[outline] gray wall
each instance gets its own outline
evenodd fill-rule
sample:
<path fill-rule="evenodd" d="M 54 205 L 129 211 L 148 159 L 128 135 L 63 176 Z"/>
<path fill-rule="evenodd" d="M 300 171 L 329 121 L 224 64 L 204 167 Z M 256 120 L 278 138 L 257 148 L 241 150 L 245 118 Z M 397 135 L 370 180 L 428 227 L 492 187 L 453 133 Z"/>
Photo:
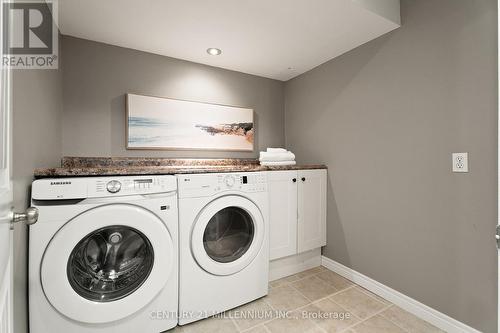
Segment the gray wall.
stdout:
<path fill-rule="evenodd" d="M 30 198 L 30 189 L 34 168 L 56 166 L 60 163 L 61 149 L 62 76 L 60 70 L 13 70 L 13 168 L 14 196 L 14 206 L 17 211 L 22 211 L 28 206 Z M 15 333 L 21 333 L 28 332 L 27 283 L 27 229 L 25 225 L 17 225 L 14 234 L 14 317 Z"/>
<path fill-rule="evenodd" d="M 296 153 L 300 162 L 321 162 L 329 165 L 328 228 L 328 244 L 324 251 L 325 255 L 484 332 L 496 332 L 497 256 L 494 239 L 497 199 L 497 77 L 496 29 L 497 5 L 496 0 L 401 0 L 403 26 L 393 32 L 326 63 L 286 83 L 285 90 L 286 145 Z M 451 152 L 469 152 L 470 174 L 455 174 L 451 172 Z"/>
<path fill-rule="evenodd" d="M 63 154 L 74 156 L 154 156 L 177 157 L 256 157 L 259 149 L 269 146 L 284 146 L 284 127 L 283 82 L 240 73 L 171 58 L 85 40 L 64 36 L 61 41 L 64 54 L 63 65 L 64 106 L 63 119 Z M 230 105 L 249 107 L 254 108 L 256 119 L 256 151 L 252 153 L 238 152 L 148 151 L 125 150 L 125 94 L 127 92 Z"/>

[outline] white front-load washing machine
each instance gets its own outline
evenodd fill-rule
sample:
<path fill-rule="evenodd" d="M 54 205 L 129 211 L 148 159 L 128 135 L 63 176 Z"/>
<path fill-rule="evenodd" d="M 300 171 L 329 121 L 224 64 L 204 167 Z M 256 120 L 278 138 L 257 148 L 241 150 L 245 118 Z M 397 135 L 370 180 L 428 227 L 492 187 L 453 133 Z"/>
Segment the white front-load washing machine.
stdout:
<path fill-rule="evenodd" d="M 183 325 L 236 307 L 266 295 L 268 291 L 269 243 L 267 180 L 265 172 L 248 172 L 246 173 L 222 173 L 187 175 L 178 175 L 179 213 L 179 324 Z"/>
<path fill-rule="evenodd" d="M 31 333 L 69 332 L 74 333 L 103 332 L 130 332 L 157 333 L 171 328 L 177 325 L 178 291 L 178 238 L 177 183 L 175 176 L 124 176 L 119 177 L 66 178 L 35 180 L 32 187 L 32 204 L 39 209 L 39 220 L 29 228 L 29 316 Z"/>

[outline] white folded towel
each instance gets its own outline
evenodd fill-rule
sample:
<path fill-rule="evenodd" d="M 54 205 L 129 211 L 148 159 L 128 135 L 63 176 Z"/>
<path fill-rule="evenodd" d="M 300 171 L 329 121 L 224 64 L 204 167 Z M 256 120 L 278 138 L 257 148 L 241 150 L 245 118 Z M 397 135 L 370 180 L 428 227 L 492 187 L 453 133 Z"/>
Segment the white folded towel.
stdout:
<path fill-rule="evenodd" d="M 281 166 L 296 165 L 296 161 L 273 161 L 275 162 L 269 161 L 264 161 L 260 163 L 263 166 Z"/>
<path fill-rule="evenodd" d="M 260 152 L 259 160 L 262 162 L 265 161 L 271 162 L 282 161 L 291 161 L 295 160 L 295 155 L 288 151 L 284 151 L 286 152 Z"/>
<path fill-rule="evenodd" d="M 282 148 L 267 148 L 267 152 L 274 153 L 286 153 L 287 151 L 286 149 Z"/>

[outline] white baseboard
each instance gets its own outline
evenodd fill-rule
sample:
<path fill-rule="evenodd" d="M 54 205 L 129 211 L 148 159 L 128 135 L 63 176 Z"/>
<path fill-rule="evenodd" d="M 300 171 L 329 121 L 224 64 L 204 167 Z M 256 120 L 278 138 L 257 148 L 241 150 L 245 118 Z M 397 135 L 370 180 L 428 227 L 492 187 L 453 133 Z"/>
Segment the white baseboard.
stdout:
<path fill-rule="evenodd" d="M 481 333 L 481 332 L 432 308 L 393 289 L 376 281 L 333 260 L 326 257 L 322 256 L 322 266 L 348 279 L 398 306 L 420 318 L 449 333 Z"/>
<path fill-rule="evenodd" d="M 314 267 L 321 266 L 322 260 L 321 253 L 321 249 L 319 248 L 310 251 L 287 257 L 274 260 L 270 262 L 269 271 L 269 281 L 280 279 L 280 278 L 295 274 Z"/>

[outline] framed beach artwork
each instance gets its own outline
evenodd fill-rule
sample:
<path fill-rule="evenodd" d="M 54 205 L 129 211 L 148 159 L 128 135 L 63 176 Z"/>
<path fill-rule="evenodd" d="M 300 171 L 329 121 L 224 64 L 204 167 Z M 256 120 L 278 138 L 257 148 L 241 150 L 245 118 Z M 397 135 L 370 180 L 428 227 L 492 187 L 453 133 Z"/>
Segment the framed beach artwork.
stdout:
<path fill-rule="evenodd" d="M 254 124 L 253 109 L 172 99 L 134 94 L 127 94 L 127 149 L 154 149 L 177 150 L 209 150 L 254 151 Z"/>

